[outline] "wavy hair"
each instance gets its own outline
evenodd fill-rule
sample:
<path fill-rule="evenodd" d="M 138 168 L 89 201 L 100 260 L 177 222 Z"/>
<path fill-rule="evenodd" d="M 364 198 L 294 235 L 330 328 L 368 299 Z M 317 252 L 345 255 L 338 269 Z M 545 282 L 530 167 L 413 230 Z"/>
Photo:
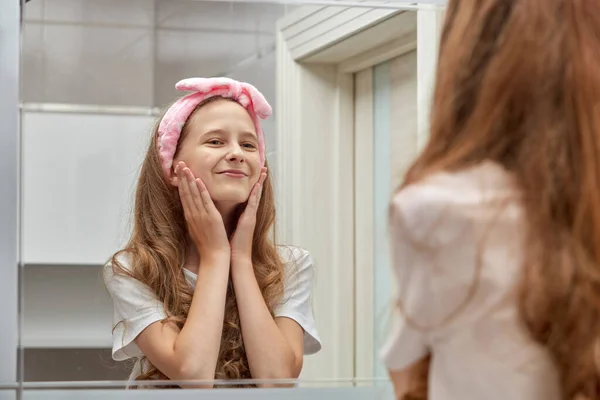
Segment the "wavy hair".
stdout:
<path fill-rule="evenodd" d="M 519 306 L 521 318 L 532 338 L 547 349 L 559 373 L 562 399 L 600 399 L 600 66 L 600 0 L 449 0 L 447 8 L 438 64 L 429 143 L 407 172 L 402 188 L 438 171 L 455 171 L 473 166 L 487 159 L 502 165 L 513 176 L 522 193 L 527 226 L 524 271 L 520 284 Z"/>
<path fill-rule="evenodd" d="M 182 267 L 185 257 L 187 228 L 178 192 L 164 177 L 157 148 L 157 140 L 159 120 L 155 126 L 136 186 L 132 235 L 125 247 L 112 256 L 111 261 L 115 272 L 136 279 L 149 287 L 163 303 L 168 318 L 162 322 L 173 321 L 181 329 L 185 323 L 192 301 L 193 289 L 186 280 Z M 283 266 L 275 241 L 275 210 L 273 189 L 269 174 L 263 184 L 262 195 L 258 209 L 252 247 L 252 260 L 257 281 L 264 299 L 271 313 L 283 295 Z M 250 379 L 251 375 L 242 337 L 239 315 L 231 279 L 228 284 L 221 344 L 214 379 Z M 164 374 L 144 358 L 142 365 L 149 367 L 135 380 L 169 380 Z M 132 261 L 128 269 L 118 262 L 121 254 L 127 254 Z M 232 100 L 217 96 L 205 100 L 198 105 L 196 110 L 208 103 L 219 99 Z M 187 130 L 187 123 L 183 128 L 177 151 Z M 242 204 L 238 209 L 237 217 L 243 210 Z"/>

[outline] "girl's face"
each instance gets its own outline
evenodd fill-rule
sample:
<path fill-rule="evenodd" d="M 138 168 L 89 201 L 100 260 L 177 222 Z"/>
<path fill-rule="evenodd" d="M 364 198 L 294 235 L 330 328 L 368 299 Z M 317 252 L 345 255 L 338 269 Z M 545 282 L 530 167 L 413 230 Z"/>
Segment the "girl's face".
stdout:
<path fill-rule="evenodd" d="M 257 134 L 252 119 L 246 110 L 236 102 L 219 99 L 204 105 L 194 112 L 188 121 L 185 134 L 173 165 L 180 161 L 185 162 L 195 176 L 201 179 L 205 184 L 216 206 L 233 206 L 243 203 L 247 200 L 252 189 L 259 179 L 261 168 Z"/>

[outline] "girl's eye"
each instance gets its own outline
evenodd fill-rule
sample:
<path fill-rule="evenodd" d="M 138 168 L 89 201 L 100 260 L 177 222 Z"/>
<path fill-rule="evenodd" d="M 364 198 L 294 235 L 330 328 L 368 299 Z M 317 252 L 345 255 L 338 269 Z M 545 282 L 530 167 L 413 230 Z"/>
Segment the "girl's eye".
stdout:
<path fill-rule="evenodd" d="M 252 143 L 244 143 L 243 146 L 247 148 L 252 149 L 256 148 L 256 146 Z"/>
<path fill-rule="evenodd" d="M 222 144 L 222 141 L 217 139 L 213 139 L 208 142 L 208 143 L 214 145 L 218 145 Z"/>

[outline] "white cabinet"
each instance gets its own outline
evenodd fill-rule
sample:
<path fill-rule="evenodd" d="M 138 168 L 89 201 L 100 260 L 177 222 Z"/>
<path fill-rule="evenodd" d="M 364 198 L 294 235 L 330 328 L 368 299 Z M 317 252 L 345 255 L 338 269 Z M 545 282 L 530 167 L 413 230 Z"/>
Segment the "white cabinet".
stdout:
<path fill-rule="evenodd" d="M 22 119 L 21 227 L 21 247 L 23 315 L 21 342 L 24 347 L 48 349 L 111 348 L 112 303 L 102 281 L 101 266 L 126 242 L 130 224 L 135 184 L 147 148 L 155 118 L 142 115 L 122 115 L 24 112 Z"/>
<path fill-rule="evenodd" d="M 22 120 L 22 224 L 22 264 L 58 265 L 73 264 L 81 265 L 102 264 L 126 241 L 136 180 L 149 141 L 154 118 L 149 116 L 41 113 L 26 112 Z"/>

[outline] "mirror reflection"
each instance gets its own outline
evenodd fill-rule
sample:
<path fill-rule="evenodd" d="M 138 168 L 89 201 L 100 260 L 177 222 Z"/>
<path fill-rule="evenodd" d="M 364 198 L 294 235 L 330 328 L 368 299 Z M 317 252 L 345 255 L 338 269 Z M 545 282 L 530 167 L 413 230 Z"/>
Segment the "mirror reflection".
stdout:
<path fill-rule="evenodd" d="M 24 5 L 22 56 L 22 172 L 21 249 L 23 310 L 21 336 L 24 381 L 130 381 L 130 387 L 144 387 L 148 381 L 271 379 L 337 380 L 356 383 L 356 379 L 388 378 L 378 353 L 395 318 L 387 230 L 387 211 L 392 191 L 417 151 L 424 119 L 417 108 L 418 80 L 427 80 L 427 66 L 435 66 L 438 27 L 432 23 L 429 43 L 417 54 L 417 6 L 380 7 L 285 4 L 258 2 L 135 0 L 32 0 Z M 438 21 L 441 10 L 428 6 L 419 11 Z M 262 383 L 243 382 L 225 386 L 270 386 Z"/>

